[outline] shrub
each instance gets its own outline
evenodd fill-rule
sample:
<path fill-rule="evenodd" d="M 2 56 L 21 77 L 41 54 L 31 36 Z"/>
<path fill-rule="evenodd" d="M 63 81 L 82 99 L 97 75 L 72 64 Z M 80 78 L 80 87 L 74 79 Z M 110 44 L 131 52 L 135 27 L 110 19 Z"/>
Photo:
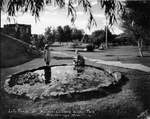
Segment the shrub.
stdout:
<path fill-rule="evenodd" d="M 41 57 L 43 54 L 41 50 L 37 49 L 34 45 L 30 45 L 28 49 L 26 50 L 34 57 Z"/>
<path fill-rule="evenodd" d="M 92 44 L 90 44 L 86 46 L 87 51 L 94 51 L 95 46 Z"/>

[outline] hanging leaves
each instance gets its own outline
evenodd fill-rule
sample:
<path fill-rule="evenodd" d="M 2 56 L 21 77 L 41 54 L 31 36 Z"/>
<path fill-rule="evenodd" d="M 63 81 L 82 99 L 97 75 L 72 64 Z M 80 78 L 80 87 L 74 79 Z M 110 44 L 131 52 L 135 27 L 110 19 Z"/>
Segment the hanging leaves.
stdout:
<path fill-rule="evenodd" d="M 63 0 L 56 0 L 57 5 L 61 8 L 63 8 L 65 5 L 65 1 Z M 56 1 L 54 0 L 49 2 L 51 2 L 51 3 Z"/>
<path fill-rule="evenodd" d="M 94 18 L 91 12 L 90 15 L 87 26 L 87 28 L 90 30 L 92 26 L 97 26 L 96 20 Z"/>
<path fill-rule="evenodd" d="M 4 10 L 4 7 L 3 7 L 6 1 L 4 0 L 0 0 L 0 10 L 4 11 L 2 10 Z"/>
<path fill-rule="evenodd" d="M 116 0 L 98 0 L 100 3 L 101 7 L 105 9 L 105 15 L 108 17 L 109 21 L 109 25 L 112 26 L 116 21 L 117 23 L 116 15 L 123 15 L 125 11 L 125 9 L 121 2 L 122 1 Z"/>
<path fill-rule="evenodd" d="M 89 1 L 87 0 L 79 0 L 79 5 L 82 4 L 83 4 L 84 11 L 87 13 L 88 13 L 88 21 L 87 28 L 90 30 L 92 26 L 95 26 L 93 25 L 97 26 L 96 21 L 93 16 L 92 11 L 92 7 Z"/>
<path fill-rule="evenodd" d="M 8 16 L 12 16 L 11 17 L 15 16 L 15 13 L 21 10 L 22 13 L 28 12 L 28 10 L 31 14 L 31 15 L 35 17 L 35 19 L 39 18 L 40 17 L 39 14 L 44 8 L 45 6 L 46 5 L 54 3 L 61 8 L 64 8 L 66 5 L 66 0 L 9 0 L 7 4 L 7 8 Z M 113 22 L 117 22 L 116 15 L 121 14 L 121 15 L 124 14 L 125 10 L 123 5 L 122 5 L 121 1 L 117 0 L 98 0 L 99 4 L 100 2 L 101 7 L 105 9 L 105 15 L 108 17 L 109 21 L 109 25 L 111 26 L 115 23 Z M 96 21 L 93 16 L 91 2 L 90 4 L 89 0 L 69 0 L 68 3 L 68 16 L 71 16 L 71 22 L 74 24 L 75 21 L 77 16 L 76 14 L 76 10 L 74 6 L 73 5 L 74 2 L 78 2 L 78 5 L 80 5 L 82 4 L 84 10 L 88 15 L 88 26 L 89 30 L 93 25 L 96 25 Z M 4 5 L 2 4 L 4 0 L 2 0 L 1 4 L 0 2 L 1 7 Z"/>
<path fill-rule="evenodd" d="M 68 16 L 71 15 L 72 16 L 71 21 L 73 25 L 76 19 L 76 11 L 72 4 L 73 3 L 69 1 L 68 6 Z"/>
<path fill-rule="evenodd" d="M 44 7 L 44 0 L 9 0 L 7 6 L 8 19 L 9 17 L 13 17 L 16 16 L 16 12 L 22 11 L 20 12 L 25 13 L 29 11 L 31 14 L 31 15 L 35 17 L 35 21 L 36 20 L 40 17 L 39 16 L 40 11 L 42 11 Z"/>

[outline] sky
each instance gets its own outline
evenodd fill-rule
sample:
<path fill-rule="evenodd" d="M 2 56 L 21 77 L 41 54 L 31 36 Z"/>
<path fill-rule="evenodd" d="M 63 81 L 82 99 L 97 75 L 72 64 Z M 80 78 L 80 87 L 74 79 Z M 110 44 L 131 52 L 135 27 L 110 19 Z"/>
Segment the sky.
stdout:
<path fill-rule="evenodd" d="M 3 12 L 2 11 L 1 18 L 1 26 L 2 28 L 4 24 L 13 24 L 11 23 L 25 24 L 32 25 L 31 30 L 33 35 L 34 34 L 42 34 L 45 32 L 45 28 L 50 27 L 50 26 L 53 28 L 57 28 L 57 26 L 61 26 L 70 25 L 70 27 L 73 27 L 71 23 L 71 16 L 68 16 L 67 7 L 61 9 L 54 5 L 50 5 L 52 6 L 45 6 L 44 10 L 41 12 L 40 13 L 40 17 L 38 21 L 36 22 L 34 17 L 29 13 L 17 13 L 15 19 L 16 20 L 11 20 L 10 23 L 7 19 L 7 13 Z M 76 7 L 77 14 L 77 18 L 75 22 L 75 27 L 79 29 L 82 29 L 86 32 L 84 33 L 90 34 L 94 31 L 97 30 L 104 29 L 104 28 L 106 24 L 106 19 L 104 14 L 104 10 L 100 7 L 99 3 L 97 3 L 97 0 L 90 0 L 91 2 L 92 7 L 93 15 L 96 21 L 97 25 L 98 26 L 93 26 L 89 31 L 88 27 L 87 29 L 88 17 L 87 13 L 85 13 L 82 6 L 77 6 L 77 4 L 74 4 L 75 9 Z M 123 30 L 119 29 L 118 24 L 115 24 L 112 28 L 112 30 L 111 30 L 113 34 L 119 34 L 123 32 L 121 31 Z M 66 0 L 67 3 L 68 0 Z"/>

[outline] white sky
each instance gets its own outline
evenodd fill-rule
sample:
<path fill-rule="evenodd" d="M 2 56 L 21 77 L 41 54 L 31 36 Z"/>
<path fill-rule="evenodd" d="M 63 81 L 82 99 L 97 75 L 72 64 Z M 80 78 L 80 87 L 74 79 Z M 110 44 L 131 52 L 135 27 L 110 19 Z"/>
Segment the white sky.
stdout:
<path fill-rule="evenodd" d="M 50 6 L 46 6 L 44 10 L 40 13 L 40 20 L 39 22 L 38 20 L 36 24 L 34 17 L 29 13 L 21 14 L 23 13 L 18 13 L 16 18 L 15 19 L 15 23 L 26 24 L 31 24 L 32 26 L 32 34 L 42 34 L 45 32 L 45 28 L 50 27 L 48 26 L 55 27 L 55 28 L 60 25 L 61 26 L 70 25 L 72 28 L 70 17 L 67 16 L 67 8 L 65 9 L 60 9 L 56 7 Z M 99 4 L 94 0 L 90 0 L 93 2 L 91 2 L 94 18 L 95 18 L 97 23 L 97 27 L 95 26 L 92 27 L 90 31 L 86 28 L 88 20 L 87 14 L 83 11 L 83 7 L 80 6 L 76 7 L 77 13 L 77 18 L 75 22 L 75 26 L 79 29 L 84 29 L 87 34 L 89 34 L 95 30 L 105 29 L 104 28 L 106 23 L 103 9 L 101 9 Z M 4 24 L 14 23 L 14 21 L 12 19 L 11 22 L 8 22 L 7 17 L 7 13 L 2 12 L 1 17 L 1 26 L 3 27 Z M 115 25 L 114 24 L 112 33 L 118 34 L 123 32 L 117 27 L 119 25 Z"/>

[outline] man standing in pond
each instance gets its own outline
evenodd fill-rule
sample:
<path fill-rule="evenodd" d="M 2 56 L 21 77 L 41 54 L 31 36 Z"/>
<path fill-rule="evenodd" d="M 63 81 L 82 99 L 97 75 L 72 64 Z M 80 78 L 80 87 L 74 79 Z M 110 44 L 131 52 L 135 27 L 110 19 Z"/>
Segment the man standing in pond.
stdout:
<path fill-rule="evenodd" d="M 44 48 L 44 61 L 46 62 L 45 73 L 45 82 L 46 84 L 50 83 L 51 76 L 51 72 L 50 61 L 51 60 L 50 53 L 51 52 L 50 45 L 46 44 Z"/>
<path fill-rule="evenodd" d="M 50 51 L 51 53 L 50 49 L 51 51 L 50 46 L 49 44 L 46 44 L 44 48 L 44 61 L 46 62 L 46 66 L 49 66 L 50 64 Z"/>

